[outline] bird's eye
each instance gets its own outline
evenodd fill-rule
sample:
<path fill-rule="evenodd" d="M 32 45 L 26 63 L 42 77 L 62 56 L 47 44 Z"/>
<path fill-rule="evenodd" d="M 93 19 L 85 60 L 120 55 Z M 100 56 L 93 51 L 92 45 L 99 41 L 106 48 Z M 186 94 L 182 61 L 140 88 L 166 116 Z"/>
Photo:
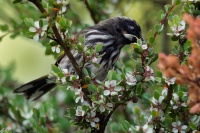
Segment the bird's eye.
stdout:
<path fill-rule="evenodd" d="M 135 32 L 135 28 L 136 27 L 132 26 L 130 27 L 129 28 L 130 32 L 134 34 Z"/>

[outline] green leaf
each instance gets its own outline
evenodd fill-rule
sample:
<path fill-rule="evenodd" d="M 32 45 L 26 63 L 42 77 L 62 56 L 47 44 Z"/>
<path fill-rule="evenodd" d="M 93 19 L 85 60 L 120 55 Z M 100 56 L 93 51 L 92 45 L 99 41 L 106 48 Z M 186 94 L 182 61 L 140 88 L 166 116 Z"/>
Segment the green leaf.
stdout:
<path fill-rule="evenodd" d="M 142 115 L 141 114 L 140 107 L 139 109 L 136 105 L 134 108 L 134 114 L 138 116 Z"/>
<path fill-rule="evenodd" d="M 0 25 L 0 30 L 4 32 L 9 30 L 9 28 L 7 24 L 3 24 L 5 25 Z"/>
<path fill-rule="evenodd" d="M 123 130 L 126 132 L 128 131 L 131 125 L 130 124 L 127 120 L 122 121 L 122 124 L 121 125 Z"/>
<path fill-rule="evenodd" d="M 179 25 L 180 23 L 180 19 L 178 15 L 174 15 L 173 20 L 173 21 L 175 25 Z"/>
<path fill-rule="evenodd" d="M 117 75 L 115 70 L 110 70 L 108 73 L 108 80 L 116 80 L 117 79 Z"/>
<path fill-rule="evenodd" d="M 165 25 L 157 24 L 155 26 L 155 30 L 159 33 L 163 30 L 164 26 Z"/>
<path fill-rule="evenodd" d="M 148 34 L 148 38 L 150 38 L 153 34 L 152 30 L 149 30 Z"/>
<path fill-rule="evenodd" d="M 60 25 L 60 30 L 63 32 L 70 28 L 72 24 L 72 21 L 69 20 L 63 17 L 62 17 L 59 22 L 58 24 Z"/>
<path fill-rule="evenodd" d="M 31 18 L 26 18 L 25 17 L 24 22 L 27 27 L 33 27 L 34 25 L 34 20 Z"/>
<path fill-rule="evenodd" d="M 174 16 L 172 13 L 169 13 L 168 18 L 168 20 L 172 20 Z"/>
<path fill-rule="evenodd" d="M 153 117 L 156 117 L 157 116 L 157 112 L 154 110 L 153 109 L 151 113 Z"/>
<path fill-rule="evenodd" d="M 171 8 L 172 6 L 168 4 L 164 6 L 165 12 L 168 12 Z"/>
<path fill-rule="evenodd" d="M 157 71 L 156 74 L 156 76 L 160 77 L 161 79 L 162 77 L 162 72 L 161 71 Z"/>
<path fill-rule="evenodd" d="M 82 45 L 79 43 L 76 45 L 79 52 L 83 51 L 84 50 L 83 45 Z"/>
<path fill-rule="evenodd" d="M 189 126 L 191 129 L 196 130 L 196 125 L 194 123 L 190 122 L 189 121 Z"/>
<path fill-rule="evenodd" d="M 160 22 L 163 18 L 164 20 L 165 14 L 164 10 L 160 10 L 158 13 L 158 19 Z"/>
<path fill-rule="evenodd" d="M 133 52 L 132 53 L 132 58 L 136 59 L 140 57 L 137 53 Z"/>
<path fill-rule="evenodd" d="M 56 65 L 52 64 L 51 67 L 52 71 L 57 74 L 59 71 L 60 73 L 60 70 Z"/>
<path fill-rule="evenodd" d="M 137 63 L 136 66 L 136 71 L 142 73 L 144 73 L 144 71 L 143 67 L 141 63 Z"/>
<path fill-rule="evenodd" d="M 148 40 L 149 45 L 150 44 L 154 44 L 152 43 L 156 40 L 155 39 L 152 35 Z"/>
<path fill-rule="evenodd" d="M 151 58 L 151 62 L 155 62 L 158 58 L 158 54 L 153 54 L 155 55 Z"/>
<path fill-rule="evenodd" d="M 137 84 L 136 89 L 137 94 L 140 95 L 142 92 L 142 86 L 141 82 Z"/>
<path fill-rule="evenodd" d="M 166 125 L 171 126 L 172 122 L 172 121 L 171 117 L 166 115 L 165 118 L 164 122 L 162 123 L 168 124 Z"/>
<path fill-rule="evenodd" d="M 103 44 L 102 43 L 98 43 L 95 48 L 95 52 L 97 53 L 100 52 L 101 48 L 102 50 Z"/>
<path fill-rule="evenodd" d="M 140 46 L 136 43 L 133 44 L 134 49 L 134 53 L 135 52 L 139 54 L 143 53 L 142 52 L 142 50 L 141 46 Z"/>
<path fill-rule="evenodd" d="M 160 96 L 160 93 L 158 91 L 154 91 L 154 98 L 158 100 Z"/>
<path fill-rule="evenodd" d="M 157 77 L 155 79 L 156 82 L 160 83 L 161 82 L 161 78 Z"/>
<path fill-rule="evenodd" d="M 142 80 L 143 78 L 143 76 L 139 75 L 134 76 L 136 77 L 136 79 L 138 82 Z"/>
<path fill-rule="evenodd" d="M 98 90 L 97 89 L 95 85 L 93 84 L 89 84 L 88 87 L 88 89 L 94 93 Z"/>

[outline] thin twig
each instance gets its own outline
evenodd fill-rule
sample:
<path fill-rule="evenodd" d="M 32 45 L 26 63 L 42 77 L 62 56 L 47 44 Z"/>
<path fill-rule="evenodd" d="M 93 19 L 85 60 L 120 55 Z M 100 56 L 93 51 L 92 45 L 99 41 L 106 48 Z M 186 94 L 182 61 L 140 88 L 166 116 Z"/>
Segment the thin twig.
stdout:
<path fill-rule="evenodd" d="M 86 5 L 86 7 L 88 10 L 92 19 L 96 25 L 99 21 L 95 18 L 95 13 L 94 12 L 91 8 L 87 0 L 83 0 L 85 5 Z"/>
<path fill-rule="evenodd" d="M 62 38 L 55 24 L 55 22 L 52 27 L 52 29 L 56 38 L 57 41 L 64 51 L 70 61 L 76 72 L 78 74 L 81 81 L 81 84 L 82 86 L 85 85 L 84 79 L 84 75 L 82 71 L 79 67 L 78 62 L 77 64 L 76 60 L 72 54 L 68 45 L 63 42 Z M 44 14 L 45 12 L 46 14 L 46 10 L 43 7 L 40 1 L 36 0 L 28 0 L 31 2 L 40 10 L 40 12 Z M 91 99 L 86 96 L 90 94 L 88 90 L 86 89 L 81 90 L 83 91 L 85 95 L 84 95 L 90 105 L 92 104 L 92 103 Z M 55 15 L 57 15 L 56 12 Z"/>

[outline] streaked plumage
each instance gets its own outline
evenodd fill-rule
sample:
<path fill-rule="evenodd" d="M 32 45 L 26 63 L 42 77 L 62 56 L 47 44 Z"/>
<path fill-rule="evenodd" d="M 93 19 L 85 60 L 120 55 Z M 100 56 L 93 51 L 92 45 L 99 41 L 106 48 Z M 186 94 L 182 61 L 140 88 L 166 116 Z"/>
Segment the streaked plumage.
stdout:
<path fill-rule="evenodd" d="M 99 68 L 98 68 L 93 65 L 94 64 L 86 63 L 85 67 L 97 76 L 93 78 L 103 81 L 106 77 L 109 70 L 112 69 L 118 58 L 122 47 L 126 45 L 127 44 L 133 43 L 137 41 L 137 37 L 143 40 L 140 27 L 135 21 L 129 18 L 125 17 L 114 17 L 116 18 L 109 19 L 102 22 L 98 24 L 81 31 L 76 35 L 77 39 L 81 34 L 85 39 L 85 44 L 83 44 L 87 47 L 94 46 L 99 43 L 103 44 L 101 51 L 97 54 L 102 55 L 102 58 L 98 58 L 97 63 L 100 64 Z M 14 93 L 23 93 L 27 97 L 26 98 L 35 100 L 56 86 L 56 77 L 51 77 L 45 76 L 30 82 L 14 90 Z M 67 69 L 71 72 L 69 73 L 74 73 L 74 69 L 66 55 L 64 55 L 60 58 L 59 58 L 55 64 L 61 68 L 62 69 Z M 78 51 L 71 51 L 74 56 L 78 64 L 80 64 L 83 60 L 82 54 L 77 52 Z"/>

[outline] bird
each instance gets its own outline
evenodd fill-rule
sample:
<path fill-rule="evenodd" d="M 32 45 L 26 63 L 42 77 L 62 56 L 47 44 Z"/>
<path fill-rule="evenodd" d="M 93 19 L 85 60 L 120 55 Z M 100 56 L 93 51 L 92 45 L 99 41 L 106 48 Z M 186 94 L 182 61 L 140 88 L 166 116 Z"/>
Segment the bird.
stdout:
<path fill-rule="evenodd" d="M 137 42 L 137 39 L 141 39 L 142 43 L 146 44 L 143 37 L 142 33 L 141 28 L 137 22 L 133 19 L 125 16 L 121 16 L 119 17 L 115 17 L 102 21 L 95 25 L 82 30 L 75 35 L 76 39 L 80 36 L 84 37 L 85 41 L 84 42 L 84 47 L 91 47 L 95 48 L 96 45 L 100 43 L 102 44 L 102 49 L 97 54 L 102 56 L 97 60 L 97 64 L 99 64 L 99 67 L 95 67 L 93 63 L 86 63 L 85 67 L 93 73 L 95 74 L 95 79 L 99 81 L 104 81 L 106 78 L 109 70 L 113 69 L 114 66 L 120 54 L 121 49 L 126 45 Z M 36 100 L 46 93 L 53 89 L 57 85 L 56 81 L 57 77 L 53 76 L 46 75 L 34 80 L 27 83 L 15 89 L 14 88 L 14 93 L 22 93 L 28 99 Z M 68 55 L 62 54 L 55 63 L 56 66 L 62 69 L 67 69 L 71 73 L 75 73 L 75 70 L 67 56 Z M 79 65 L 83 60 L 82 53 L 72 50 L 71 51 L 76 61 Z"/>

